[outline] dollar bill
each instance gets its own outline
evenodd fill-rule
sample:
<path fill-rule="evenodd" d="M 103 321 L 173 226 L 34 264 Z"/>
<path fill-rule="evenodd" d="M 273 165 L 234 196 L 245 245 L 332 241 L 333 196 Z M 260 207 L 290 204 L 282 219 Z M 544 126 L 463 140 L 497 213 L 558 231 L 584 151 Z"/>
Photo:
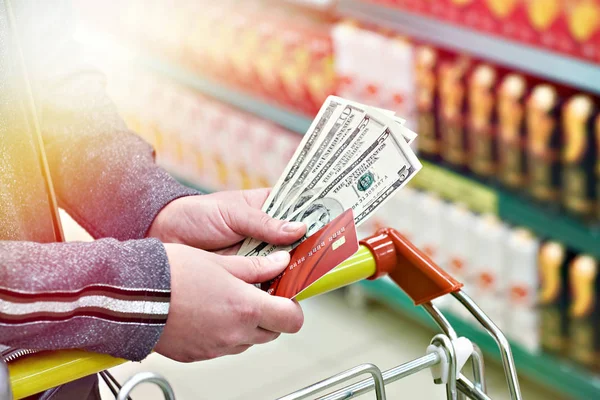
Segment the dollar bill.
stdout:
<path fill-rule="evenodd" d="M 286 188 L 294 182 L 296 175 L 300 168 L 311 154 L 314 148 L 319 141 L 321 132 L 327 127 L 332 117 L 336 112 L 340 112 L 340 108 L 347 103 L 343 99 L 333 96 L 329 96 L 321 108 L 298 147 L 285 169 L 280 178 L 271 191 L 262 208 L 263 211 L 270 215 L 274 212 L 273 208 L 282 194 L 286 192 Z M 247 238 L 243 243 L 238 254 L 242 254 L 248 247 L 252 245 L 253 238 Z"/>
<path fill-rule="evenodd" d="M 272 216 L 279 219 L 286 219 L 308 201 L 352 160 L 358 154 L 381 134 L 387 125 L 393 126 L 392 132 L 396 134 L 409 144 L 418 136 L 404 126 L 405 120 L 394 116 L 393 112 L 372 107 L 361 106 L 373 115 L 363 115 L 362 119 L 355 119 L 356 123 L 348 124 L 347 129 L 338 133 L 335 139 L 327 142 L 331 145 L 325 151 L 320 152 L 321 156 L 320 160 L 315 159 L 308 162 L 307 166 L 291 190 L 286 194 L 278 210 Z M 261 244 L 260 240 L 252 239 L 245 241 L 238 254 L 244 254 L 253 249 L 257 249 Z M 353 107 L 352 111 L 357 111 L 360 104 L 349 102 Z M 351 133 L 347 134 L 351 127 L 355 127 Z M 311 165 L 313 169 L 306 174 Z M 347 118 L 347 122 L 352 118 Z"/>
<path fill-rule="evenodd" d="M 337 118 L 335 122 L 317 144 L 314 151 L 295 175 L 295 180 L 284 188 L 278 188 L 281 192 L 273 207 L 276 210 L 270 215 L 276 218 L 285 219 L 283 212 L 291 200 L 298 196 L 300 190 L 308 179 L 317 171 L 321 168 L 324 163 L 328 160 L 338 146 L 349 134 L 352 127 L 357 125 L 361 118 L 364 114 L 364 110 L 352 104 L 347 104 Z"/>
<path fill-rule="evenodd" d="M 324 187 L 331 181 L 331 177 L 336 175 L 353 160 L 360 150 L 366 148 L 382 134 L 386 128 L 386 124 L 367 114 L 360 122 L 356 128 L 336 150 L 332 157 L 317 171 L 312 175 L 312 179 L 305 184 L 295 198 L 289 200 L 287 204 L 288 208 L 279 218 L 284 219 L 298 211 Z"/>
<path fill-rule="evenodd" d="M 291 246 L 277 246 L 261 243 L 244 255 L 267 255 L 276 250 L 290 250 L 319 230 L 333 219 L 349 208 L 354 209 L 355 223 L 357 227 L 376 211 L 380 207 L 398 190 L 411 180 L 421 168 L 421 164 L 407 144 L 393 135 L 390 129 L 386 129 L 366 150 L 349 165 L 313 198 L 292 216 L 290 220 L 304 222 L 307 226 L 307 235 Z"/>

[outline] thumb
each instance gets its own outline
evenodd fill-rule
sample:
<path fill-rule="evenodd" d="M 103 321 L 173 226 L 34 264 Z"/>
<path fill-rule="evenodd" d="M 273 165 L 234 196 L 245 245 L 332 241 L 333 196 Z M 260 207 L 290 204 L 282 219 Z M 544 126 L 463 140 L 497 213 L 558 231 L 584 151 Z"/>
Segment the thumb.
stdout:
<path fill-rule="evenodd" d="M 283 251 L 278 251 L 264 257 L 222 256 L 222 265 L 226 270 L 239 279 L 251 284 L 258 283 L 262 283 L 270 280 L 276 277 L 289 265 L 290 259 L 290 253 Z"/>
<path fill-rule="evenodd" d="M 251 237 L 267 243 L 278 245 L 283 245 L 293 243 L 305 234 L 306 230 L 306 225 L 301 222 L 290 222 L 273 218 L 261 210 L 248 205 L 240 207 L 237 205 L 235 209 L 223 214 L 227 215 L 229 220 L 227 223 L 235 232 L 244 237 Z"/>

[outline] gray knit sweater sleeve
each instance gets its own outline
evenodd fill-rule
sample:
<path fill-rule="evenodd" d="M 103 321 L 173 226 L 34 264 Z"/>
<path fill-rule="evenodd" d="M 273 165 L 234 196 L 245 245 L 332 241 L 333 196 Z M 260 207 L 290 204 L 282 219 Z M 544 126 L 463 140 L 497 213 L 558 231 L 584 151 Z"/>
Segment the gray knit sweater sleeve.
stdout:
<path fill-rule="evenodd" d="M 110 354 L 114 356 L 136 361 L 144 358 L 151 352 L 161 333 L 168 315 L 170 295 L 170 277 L 167 258 L 161 243 L 154 239 L 119 241 L 112 239 L 102 239 L 94 242 L 62 243 L 43 244 L 30 242 L 0 241 L 0 355 L 2 355 L 2 345 L 32 350 L 49 350 L 75 348 Z"/>
<path fill-rule="evenodd" d="M 67 243 L 45 244 L 25 242 L 0 242 L 0 344 L 35 349 L 83 348 L 133 360 L 143 359 L 157 342 L 168 315 L 170 292 L 170 277 L 168 260 L 162 242 L 144 237 L 154 218 L 165 205 L 176 198 L 198 193 L 181 185 L 155 164 L 152 147 L 128 130 L 105 93 L 103 77 L 82 63 L 80 49 L 72 42 L 69 11 L 64 1 L 43 1 L 21 0 L 13 3 L 50 169 L 59 204 L 98 240 L 90 243 Z"/>
<path fill-rule="evenodd" d="M 128 129 L 105 92 L 105 81 L 102 75 L 85 63 L 85 52 L 72 38 L 73 25 L 68 1 L 42 1 L 23 0 L 17 1 L 26 60 L 28 64 L 51 173 L 60 206 L 71 215 L 94 237 L 111 237 L 123 240 L 144 237 L 156 215 L 167 203 L 179 197 L 198 193 L 179 183 L 154 163 L 154 152 L 150 145 Z"/>

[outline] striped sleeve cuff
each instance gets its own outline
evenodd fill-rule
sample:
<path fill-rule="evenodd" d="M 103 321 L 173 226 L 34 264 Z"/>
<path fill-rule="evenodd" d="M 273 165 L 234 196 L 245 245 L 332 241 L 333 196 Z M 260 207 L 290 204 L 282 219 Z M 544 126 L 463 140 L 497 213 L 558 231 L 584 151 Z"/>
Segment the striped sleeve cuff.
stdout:
<path fill-rule="evenodd" d="M 8 278 L 0 283 L 0 344 L 36 350 L 48 350 L 66 348 L 82 348 L 132 360 L 140 360 L 150 353 L 158 340 L 168 317 L 170 297 L 170 274 L 168 261 L 163 244 L 154 239 L 119 242 L 113 239 L 105 239 L 90 243 L 35 244 L 14 242 L 10 244 L 0 242 L 0 273 Z M 7 247 L 12 247 L 13 253 L 9 255 Z"/>

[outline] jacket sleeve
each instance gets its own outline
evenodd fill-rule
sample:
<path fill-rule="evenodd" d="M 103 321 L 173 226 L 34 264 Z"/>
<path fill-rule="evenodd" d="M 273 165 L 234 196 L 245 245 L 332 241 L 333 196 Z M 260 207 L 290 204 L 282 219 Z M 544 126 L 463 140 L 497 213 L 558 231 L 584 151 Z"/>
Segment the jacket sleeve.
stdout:
<path fill-rule="evenodd" d="M 104 76 L 85 63 L 85 52 L 73 39 L 73 25 L 69 3 L 61 0 L 43 1 L 22 0 L 16 3 L 24 53 L 38 110 L 38 115 L 52 178 L 60 207 L 64 209 L 95 238 L 110 237 L 124 240 L 144 237 L 158 212 L 175 198 L 199 193 L 180 184 L 165 171 L 155 164 L 154 152 L 150 145 L 128 129 L 105 92 Z"/>
<path fill-rule="evenodd" d="M 141 360 L 149 354 L 158 340 L 168 315 L 170 295 L 170 277 L 167 258 L 162 243 L 154 239 L 122 241 L 108 238 L 90 242 L 39 244 L 30 242 L 0 241 L 0 344 L 12 347 L 36 350 L 49 350 L 71 348 L 85 349 L 135 361 Z"/>

